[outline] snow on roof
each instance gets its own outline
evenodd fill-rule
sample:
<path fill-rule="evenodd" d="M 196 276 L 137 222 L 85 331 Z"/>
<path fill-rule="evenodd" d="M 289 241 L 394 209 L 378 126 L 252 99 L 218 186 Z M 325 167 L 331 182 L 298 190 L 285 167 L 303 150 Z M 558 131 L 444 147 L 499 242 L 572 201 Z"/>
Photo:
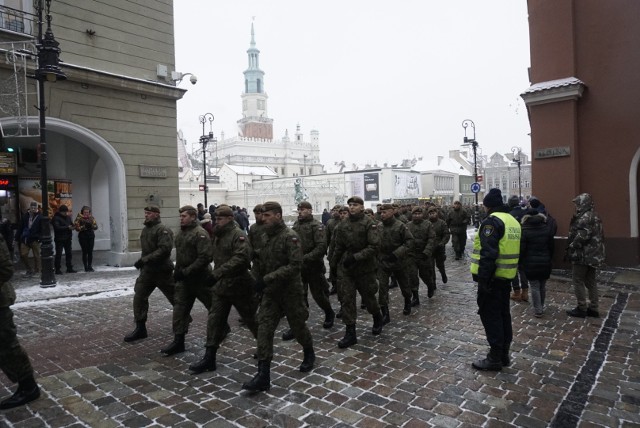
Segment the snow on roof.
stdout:
<path fill-rule="evenodd" d="M 247 175 L 270 176 L 277 176 L 278 174 L 269 167 L 252 166 L 242 165 L 234 165 L 224 164 L 235 173 L 239 175 Z"/>
<path fill-rule="evenodd" d="M 455 174 L 463 175 L 467 175 L 467 171 L 454 159 L 448 157 L 442 156 L 441 157 L 431 158 L 424 158 L 417 163 L 412 169 L 422 172 L 433 171 L 442 171 Z"/>
<path fill-rule="evenodd" d="M 559 88 L 568 87 L 576 85 L 584 85 L 584 83 L 579 79 L 575 77 L 570 77 L 542 82 L 531 85 L 523 94 L 530 94 L 542 91 Z"/>

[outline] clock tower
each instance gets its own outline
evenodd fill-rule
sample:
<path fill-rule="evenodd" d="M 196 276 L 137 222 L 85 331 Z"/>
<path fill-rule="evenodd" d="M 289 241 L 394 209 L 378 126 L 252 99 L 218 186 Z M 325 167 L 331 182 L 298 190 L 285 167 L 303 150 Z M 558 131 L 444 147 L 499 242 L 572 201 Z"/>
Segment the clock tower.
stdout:
<path fill-rule="evenodd" d="M 251 29 L 251 40 L 249 49 L 247 50 L 248 58 L 248 67 L 244 72 L 244 91 L 241 96 L 243 117 L 238 122 L 239 132 L 241 137 L 273 140 L 273 119 L 268 118 L 267 109 L 267 102 L 268 96 L 264 91 L 264 73 L 259 67 L 259 55 L 260 51 L 256 48 L 255 43 L 254 27 L 252 22 Z"/>

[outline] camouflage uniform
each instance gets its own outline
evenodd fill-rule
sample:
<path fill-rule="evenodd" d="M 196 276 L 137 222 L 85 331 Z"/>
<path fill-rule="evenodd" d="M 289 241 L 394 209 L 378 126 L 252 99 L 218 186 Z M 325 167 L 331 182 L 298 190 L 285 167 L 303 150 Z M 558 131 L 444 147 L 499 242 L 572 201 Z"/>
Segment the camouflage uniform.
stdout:
<path fill-rule="evenodd" d="M 269 229 L 265 227 L 263 246 L 258 255 L 259 261 L 254 274 L 259 282 L 263 282 L 265 286 L 258 314 L 258 360 L 263 361 L 270 361 L 273 355 L 273 340 L 275 331 L 283 314 L 285 315 L 297 341 L 304 348 L 312 348 L 313 343 L 311 334 L 306 324 L 309 313 L 308 309 L 304 302 L 304 294 L 301 279 L 302 252 L 298 235 L 282 222 Z"/>
<path fill-rule="evenodd" d="M 209 311 L 211 307 L 212 291 L 208 281 L 211 273 L 212 247 L 209 235 L 199 224 L 197 220 L 186 226 L 182 226 L 175 239 L 176 253 L 176 271 L 184 275 L 184 279 L 177 281 L 175 293 L 175 302 L 173 314 L 173 329 L 175 334 L 187 334 L 191 310 L 197 298 Z"/>
<path fill-rule="evenodd" d="M 142 251 L 141 256 L 142 267 L 140 269 L 140 274 L 136 280 L 134 290 L 133 308 L 135 321 L 145 323 L 147 319 L 149 304 L 149 297 L 157 286 L 173 307 L 175 303 L 174 297 L 175 289 L 175 283 L 172 276 L 173 264 L 170 259 L 173 243 L 173 234 L 169 228 L 162 224 L 160 218 L 151 222 L 146 222 L 140 238 Z"/>
<path fill-rule="evenodd" d="M 378 279 L 379 291 L 378 302 L 381 307 L 388 307 L 389 303 L 389 293 L 388 289 L 389 279 L 393 273 L 398 283 L 405 302 L 405 311 L 410 311 L 412 294 L 407 273 L 410 256 L 410 252 L 413 246 L 413 236 L 409 230 L 407 225 L 393 217 L 382 221 L 382 226 L 380 229 L 380 245 L 378 255 Z"/>
<path fill-rule="evenodd" d="M 576 214 L 571 218 L 568 242 L 567 255 L 573 266 L 573 273 L 574 291 L 577 299 L 578 307 L 572 311 L 568 311 L 570 315 L 578 314 L 583 317 L 585 315 L 598 316 L 598 291 L 596 279 L 596 269 L 604 263 L 605 257 L 604 234 L 602 222 L 595 210 L 593 200 L 590 194 L 584 193 L 577 196 L 573 201 L 576 206 Z"/>
<path fill-rule="evenodd" d="M 328 260 L 331 260 L 333 245 L 333 240 L 334 232 L 341 220 L 339 214 L 337 216 L 333 216 L 333 212 L 337 212 L 340 206 L 337 206 L 332 209 L 332 217 L 328 221 L 326 225 L 326 233 L 325 233 L 327 244 L 327 252 Z M 330 266 L 329 279 L 333 287 L 337 287 L 337 275 L 336 266 Z"/>
<path fill-rule="evenodd" d="M 460 259 L 464 253 L 467 237 L 467 228 L 470 223 L 470 218 L 466 210 L 465 210 L 460 207 L 455 208 L 449 212 L 446 221 L 447 225 L 449 228 L 452 238 L 452 242 L 456 257 L 456 259 Z"/>
<path fill-rule="evenodd" d="M 431 283 L 435 286 L 436 282 L 435 275 L 436 266 L 441 275 L 444 283 L 446 278 L 445 266 L 446 254 L 445 247 L 450 238 L 449 228 L 443 219 L 437 218 L 435 222 L 431 222 L 436 236 L 432 257 L 430 261 L 432 265 L 431 273 L 433 276 Z"/>
<path fill-rule="evenodd" d="M 255 223 L 250 226 L 248 236 L 251 248 L 251 256 L 252 264 L 251 273 L 256 272 L 260 269 L 258 268 L 259 260 L 259 255 L 264 245 L 264 224 Z"/>
<path fill-rule="evenodd" d="M 227 317 L 233 304 L 244 322 L 255 337 L 257 336 L 257 325 L 255 319 L 258 303 L 253 288 L 253 279 L 249 272 L 251 252 L 251 247 L 244 232 L 232 221 L 222 226 L 217 226 L 214 230 L 213 245 L 212 243 L 214 267 L 211 275 L 215 283 L 212 294 L 211 305 L 208 316 L 206 346 L 218 348 L 224 337 L 227 324 Z"/>
<path fill-rule="evenodd" d="M 435 230 L 431 222 L 427 220 L 419 219 L 414 218 L 407 226 L 414 238 L 408 269 L 409 282 L 411 289 L 414 301 L 417 299 L 419 288 L 419 277 L 427 285 L 428 289 L 435 287 L 435 281 L 433 261 L 433 254 L 436 243 L 436 237 Z M 420 303 L 418 299 L 415 303 Z"/>
<path fill-rule="evenodd" d="M 303 288 L 305 295 L 305 300 L 308 304 L 307 289 L 310 289 L 313 298 L 318 305 L 326 314 L 333 313 L 329 299 L 329 287 L 325 275 L 326 269 L 324 263 L 324 258 L 327 248 L 326 243 L 325 228 L 321 223 L 313 218 L 307 219 L 300 219 L 295 222 L 292 228 L 300 238 L 303 256 L 303 262 L 301 271 Z"/>
<path fill-rule="evenodd" d="M 9 306 L 15 303 L 16 296 L 14 288 L 9 281 L 13 274 L 13 259 L 8 250 L 4 238 L 0 235 L 0 368 L 11 381 L 20 383 L 17 391 L 13 397 L 0 403 L 0 409 L 9 408 L 31 401 L 39 396 L 39 390 L 34 379 L 34 372 L 27 354 L 25 350 L 20 344 L 17 337 L 17 329 L 13 319 L 13 313 Z M 22 402 L 14 402 L 15 406 L 8 403 L 14 399 L 20 399 L 19 394 L 22 388 L 24 394 L 24 389 L 27 384 L 31 393 L 29 397 L 22 395 Z"/>

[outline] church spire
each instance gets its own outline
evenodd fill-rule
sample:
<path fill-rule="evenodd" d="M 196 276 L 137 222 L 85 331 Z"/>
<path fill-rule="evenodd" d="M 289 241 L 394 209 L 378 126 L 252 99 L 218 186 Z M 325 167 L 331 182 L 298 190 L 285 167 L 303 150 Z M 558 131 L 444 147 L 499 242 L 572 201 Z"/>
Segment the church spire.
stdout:
<path fill-rule="evenodd" d="M 247 51 L 248 57 L 248 68 L 244 71 L 245 81 L 245 93 L 264 93 L 264 72 L 259 67 L 259 57 L 260 51 L 256 48 L 254 26 L 252 22 L 251 27 L 251 37 L 250 46 Z"/>

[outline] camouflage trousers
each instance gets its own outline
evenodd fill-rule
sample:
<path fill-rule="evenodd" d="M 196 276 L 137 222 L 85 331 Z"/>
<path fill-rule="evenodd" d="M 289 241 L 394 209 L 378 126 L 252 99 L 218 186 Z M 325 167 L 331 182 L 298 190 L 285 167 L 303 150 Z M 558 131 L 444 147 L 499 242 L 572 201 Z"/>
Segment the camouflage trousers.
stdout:
<path fill-rule="evenodd" d="M 8 307 L 0 308 L 0 368 L 12 382 L 19 382 L 33 376 L 34 373 L 28 356 L 25 350 L 20 344 L 17 337 L 17 329 L 13 319 L 13 311 Z"/>
<path fill-rule="evenodd" d="M 432 258 L 422 254 L 418 256 L 414 256 L 409 259 L 407 266 L 407 276 L 408 274 L 410 288 L 413 294 L 419 291 L 420 278 L 429 289 L 435 287 L 435 276 Z"/>
<path fill-rule="evenodd" d="M 254 337 L 257 338 L 258 328 L 256 320 L 256 312 L 258 308 L 258 301 L 255 296 L 252 283 L 247 282 L 246 286 L 241 287 L 220 293 L 216 292 L 216 285 L 212 294 L 211 305 L 208 313 L 206 346 L 218 348 L 224 337 L 227 324 L 227 320 L 232 306 L 235 307 L 240 316 Z"/>
<path fill-rule="evenodd" d="M 356 273 L 352 275 L 345 269 L 340 283 L 339 292 L 342 296 L 342 309 L 343 313 L 342 320 L 345 325 L 352 325 L 356 323 L 357 316 L 356 295 L 360 293 L 362 300 L 370 314 L 380 314 L 380 307 L 376 298 L 376 294 L 378 291 L 378 285 L 375 272 L 361 273 Z"/>
<path fill-rule="evenodd" d="M 438 246 L 434 249 L 431 259 L 430 257 L 430 262 L 432 265 L 432 273 L 434 276 L 433 283 L 435 286 L 435 269 L 436 267 L 441 274 L 445 273 L 446 250 L 444 246 Z"/>
<path fill-rule="evenodd" d="M 297 342 L 304 348 L 308 348 L 313 346 L 313 342 L 311 334 L 306 324 L 309 314 L 308 309 L 304 302 L 304 297 L 301 287 L 285 286 L 276 293 L 265 293 L 262 297 L 257 317 L 258 322 L 257 349 L 258 360 L 271 360 L 273 356 L 273 345 L 274 335 L 278 325 L 283 315 L 285 316 Z"/>
<path fill-rule="evenodd" d="M 379 264 L 377 279 L 379 288 L 378 302 L 380 306 L 389 306 L 389 282 L 391 275 L 395 276 L 404 299 L 411 298 L 412 294 L 408 276 L 408 267 L 406 262 L 401 263 L 399 262 L 393 265 L 385 265 L 382 263 Z"/>
<path fill-rule="evenodd" d="M 325 312 L 331 311 L 332 309 L 329 299 L 329 285 L 325 276 L 325 269 L 302 269 L 302 280 L 304 292 L 304 298 L 308 308 L 309 304 L 308 299 L 308 291 L 310 290 L 312 297 L 319 307 Z"/>
<path fill-rule="evenodd" d="M 175 302 L 173 312 L 173 330 L 174 334 L 187 334 L 191 318 L 190 313 L 197 298 L 206 308 L 208 312 L 211 308 L 212 294 L 212 288 L 206 283 L 208 276 L 203 274 L 199 278 L 195 276 L 198 279 L 180 281 L 176 283 L 175 292 Z"/>
<path fill-rule="evenodd" d="M 134 318 L 136 322 L 146 322 L 147 320 L 149 305 L 149 298 L 153 291 L 158 287 L 173 307 L 175 303 L 175 283 L 173 279 L 171 270 L 153 270 L 149 267 L 143 267 L 135 283 L 133 305 Z"/>
<path fill-rule="evenodd" d="M 466 230 L 456 231 L 454 232 L 452 229 L 451 234 L 452 245 L 456 254 L 457 255 L 461 255 L 464 253 L 467 239 L 467 234 Z"/>

